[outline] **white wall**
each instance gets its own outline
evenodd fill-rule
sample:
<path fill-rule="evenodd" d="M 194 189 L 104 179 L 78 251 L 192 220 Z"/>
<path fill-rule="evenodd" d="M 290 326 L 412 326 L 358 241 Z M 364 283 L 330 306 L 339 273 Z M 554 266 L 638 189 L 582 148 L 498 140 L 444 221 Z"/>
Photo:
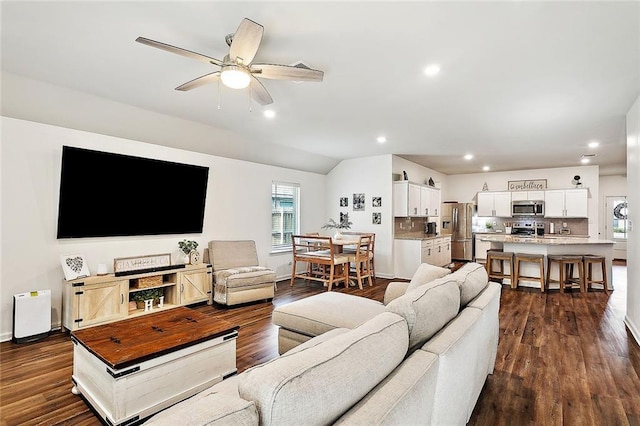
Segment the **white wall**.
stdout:
<path fill-rule="evenodd" d="M 41 289 L 52 289 L 52 324 L 59 327 L 61 316 L 61 296 L 63 275 L 58 256 L 64 254 L 82 254 L 87 260 L 90 270 L 95 273 L 98 262 L 112 266 L 114 258 L 158 253 L 177 252 L 177 242 L 183 238 L 194 239 L 204 248 L 210 239 L 252 239 L 256 241 L 260 263 L 274 269 L 281 278 L 290 274 L 291 253 L 270 256 L 271 216 L 271 180 L 300 183 L 301 189 L 301 229 L 318 229 L 325 220 L 325 192 L 326 176 L 322 175 L 220 157 L 76 130 L 10 118 L 2 117 L 1 176 L 1 206 L 0 321 L 0 340 L 10 339 L 12 327 L 12 294 Z M 203 234 L 161 236 L 92 238 L 71 240 L 56 240 L 56 231 L 62 145 L 67 145 L 194 164 L 210 167 Z M 179 202 L 180 182 L 167 196 Z M 87 196 L 103 196 L 108 203 L 109 194 L 87 194 Z"/>
<path fill-rule="evenodd" d="M 640 268 L 638 264 L 640 259 L 640 228 L 640 192 L 636 189 L 640 187 L 640 97 L 638 97 L 626 117 L 627 131 L 627 172 L 628 188 L 637 188 L 628 192 L 628 206 L 629 230 L 627 246 L 627 255 L 629 260 L 627 264 L 627 313 L 625 319 L 625 323 L 634 335 L 636 342 L 640 343 Z"/>
<path fill-rule="evenodd" d="M 454 200 L 460 202 L 475 202 L 477 192 L 482 191 L 483 185 L 486 181 L 489 191 L 508 191 L 508 181 L 517 180 L 524 180 L 547 179 L 547 189 L 566 189 L 572 187 L 571 180 L 576 175 L 580 175 L 583 187 L 589 189 L 588 211 L 589 217 L 589 235 L 598 236 L 599 218 L 599 166 L 580 166 L 576 167 L 541 169 L 523 170 L 456 175 L 448 175 L 443 195 L 443 201 Z"/>
<path fill-rule="evenodd" d="M 444 190 L 447 180 L 447 176 L 441 173 L 431 169 L 397 156 L 393 156 L 392 169 L 392 174 L 399 175 L 402 180 L 402 172 L 406 170 L 409 181 L 421 184 L 426 184 L 429 178 L 432 178 L 437 188 Z"/>
<path fill-rule="evenodd" d="M 350 231 L 367 232 L 372 232 L 376 233 L 375 248 L 375 257 L 376 275 L 387 278 L 393 278 L 393 237 L 392 188 L 391 155 L 382 155 L 362 158 L 343 160 L 327 175 L 326 206 L 326 215 L 325 222 L 330 218 L 339 221 L 339 212 L 344 211 L 349 213 L 349 218 L 353 223 Z M 365 193 L 365 211 L 353 211 L 353 193 Z M 382 223 L 378 225 L 372 225 L 372 212 L 380 212 L 382 216 Z M 382 197 L 382 207 L 372 208 L 372 199 L 375 195 Z M 349 203 L 348 208 L 340 208 L 339 203 L 340 197 L 348 197 Z M 327 230 L 322 230 L 326 236 L 332 233 Z"/>

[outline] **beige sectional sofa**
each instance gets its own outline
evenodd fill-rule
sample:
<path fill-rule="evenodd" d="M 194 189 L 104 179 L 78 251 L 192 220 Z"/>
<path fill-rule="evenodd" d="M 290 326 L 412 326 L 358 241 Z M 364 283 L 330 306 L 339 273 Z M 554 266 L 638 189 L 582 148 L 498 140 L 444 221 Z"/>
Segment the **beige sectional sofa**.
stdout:
<path fill-rule="evenodd" d="M 414 424 L 461 425 L 468 421 L 487 376 L 492 373 L 497 351 L 500 284 L 489 282 L 483 265 L 468 264 L 451 275 L 446 269 L 422 264 L 411 283 L 390 283 L 385 296 L 385 303 L 336 292 L 323 293 L 274 309 L 273 322 L 279 325 L 279 347 L 282 354 L 277 358 L 252 368 L 158 414 L 149 420 L 148 425 L 188 424 L 280 425 L 349 424 Z"/>

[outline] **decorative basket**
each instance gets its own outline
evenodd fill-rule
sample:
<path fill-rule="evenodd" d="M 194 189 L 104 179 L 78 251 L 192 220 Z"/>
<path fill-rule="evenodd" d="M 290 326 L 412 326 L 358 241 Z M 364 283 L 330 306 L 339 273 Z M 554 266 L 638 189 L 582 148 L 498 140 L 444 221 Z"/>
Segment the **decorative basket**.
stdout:
<path fill-rule="evenodd" d="M 152 276 L 140 278 L 134 280 L 134 288 L 140 288 L 138 289 L 145 288 L 154 287 L 162 285 L 162 275 L 155 275 L 157 276 Z"/>

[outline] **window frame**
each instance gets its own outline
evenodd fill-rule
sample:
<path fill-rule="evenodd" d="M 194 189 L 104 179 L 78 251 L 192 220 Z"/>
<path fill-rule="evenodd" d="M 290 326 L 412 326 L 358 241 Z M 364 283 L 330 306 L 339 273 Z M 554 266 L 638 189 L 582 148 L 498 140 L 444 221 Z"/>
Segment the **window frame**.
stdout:
<path fill-rule="evenodd" d="M 292 251 L 292 242 L 285 243 L 287 234 L 296 235 L 300 233 L 300 206 L 301 192 L 299 183 L 279 181 L 272 181 L 271 190 L 271 253 L 283 253 Z M 281 210 L 280 222 L 279 220 L 280 243 L 275 243 L 274 241 L 277 231 L 274 225 L 276 223 L 274 213 L 274 208 L 278 200 L 280 200 L 291 195 L 293 204 L 291 212 L 292 216 L 292 225 L 290 230 L 286 229 L 286 220 L 283 212 Z M 280 186 L 284 190 L 278 190 Z"/>

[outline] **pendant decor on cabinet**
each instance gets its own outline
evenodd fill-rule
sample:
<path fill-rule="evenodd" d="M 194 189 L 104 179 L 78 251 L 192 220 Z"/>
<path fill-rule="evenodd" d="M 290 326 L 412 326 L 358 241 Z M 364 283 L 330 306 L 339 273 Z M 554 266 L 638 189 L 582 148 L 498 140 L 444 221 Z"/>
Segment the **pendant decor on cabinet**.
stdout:
<path fill-rule="evenodd" d="M 485 182 L 482 188 L 482 191 L 487 191 L 489 190 L 488 187 L 487 183 Z"/>

